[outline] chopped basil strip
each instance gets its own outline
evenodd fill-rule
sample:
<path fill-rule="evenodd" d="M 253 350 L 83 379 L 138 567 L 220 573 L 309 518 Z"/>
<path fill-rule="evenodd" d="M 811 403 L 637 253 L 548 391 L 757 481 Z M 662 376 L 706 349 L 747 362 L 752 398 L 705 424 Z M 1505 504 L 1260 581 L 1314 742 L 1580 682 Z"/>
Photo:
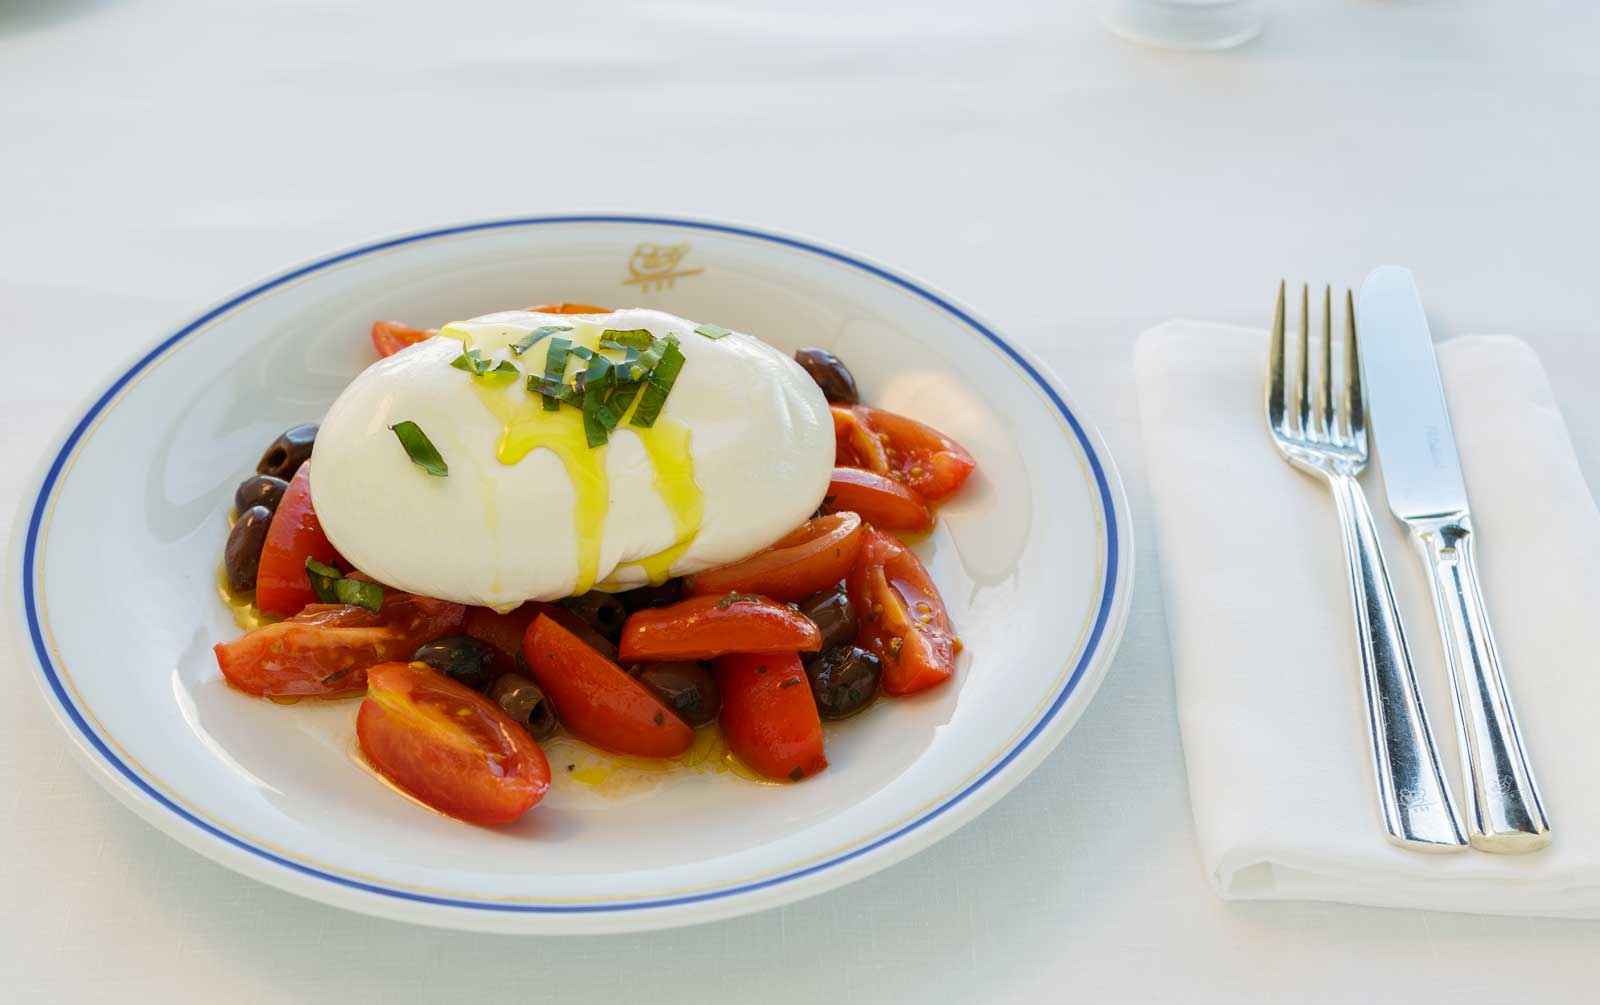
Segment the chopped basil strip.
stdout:
<path fill-rule="evenodd" d="M 521 374 L 517 367 L 508 360 L 502 360 L 492 369 L 480 375 L 487 381 L 491 383 L 502 384 L 516 380 Z"/>
<path fill-rule="evenodd" d="M 598 413 L 609 399 L 616 386 L 616 374 L 614 364 L 603 355 L 593 354 L 590 359 L 584 377 L 582 410 L 587 443 L 591 448 L 605 444 L 609 437 L 609 429 L 600 418 Z"/>
<path fill-rule="evenodd" d="M 380 610 L 383 599 L 383 587 L 377 583 L 346 578 L 336 569 L 308 556 L 305 565 L 308 580 L 317 598 L 323 603 L 353 605 L 375 612 Z"/>
<path fill-rule="evenodd" d="M 469 373 L 476 377 L 490 378 L 493 383 L 504 383 L 515 379 L 521 373 L 512 362 L 503 359 L 493 366 L 494 361 L 484 358 L 478 349 L 467 349 L 449 365 Z"/>
<path fill-rule="evenodd" d="M 515 343 L 510 347 L 513 354 L 520 356 L 543 339 L 557 332 L 573 330 L 571 326 L 548 325 L 537 327 Z"/>
<path fill-rule="evenodd" d="M 342 578 L 333 585 L 339 603 L 356 606 L 375 612 L 380 610 L 383 599 L 383 587 L 377 583 L 361 580 Z"/>
<path fill-rule="evenodd" d="M 559 386 L 562 382 L 571 344 L 569 339 L 556 337 L 551 339 L 547 352 L 544 381 Z M 541 391 L 544 395 L 543 406 L 546 411 L 558 411 L 561 403 L 559 398 Z"/>
<path fill-rule="evenodd" d="M 477 376 L 483 375 L 489 365 L 477 349 L 465 349 L 463 353 L 451 362 L 451 366 Z"/>
<path fill-rule="evenodd" d="M 562 402 L 582 409 L 582 397 L 572 386 L 552 381 L 538 375 L 530 375 L 527 382 L 528 391 L 542 395 L 547 410 L 555 410 Z"/>
<path fill-rule="evenodd" d="M 420 427 L 413 421 L 405 420 L 390 427 L 404 448 L 410 460 L 431 476 L 448 477 L 448 466 L 440 454 Z"/>
<path fill-rule="evenodd" d="M 334 584 L 343 576 L 337 569 L 320 562 L 308 556 L 305 565 L 308 580 L 318 600 L 324 603 L 339 603 L 334 591 Z"/>
<path fill-rule="evenodd" d="M 619 383 L 609 399 L 595 413 L 598 420 L 608 432 L 615 429 L 637 396 L 639 391 L 643 385 L 643 381 L 624 381 Z"/>
<path fill-rule="evenodd" d="M 631 349 L 643 350 L 648 348 L 653 344 L 654 336 L 646 329 L 622 330 L 614 330 L 608 329 L 603 331 L 599 343 L 602 348 Z"/>
<path fill-rule="evenodd" d="M 629 425 L 648 429 L 653 426 L 684 363 L 684 357 L 675 338 L 670 335 L 662 352 L 661 361 L 649 373 L 643 395 Z"/>
<path fill-rule="evenodd" d="M 733 333 L 730 330 L 716 325 L 708 324 L 703 324 L 698 326 L 693 330 L 697 333 L 711 340 L 718 340 Z"/>

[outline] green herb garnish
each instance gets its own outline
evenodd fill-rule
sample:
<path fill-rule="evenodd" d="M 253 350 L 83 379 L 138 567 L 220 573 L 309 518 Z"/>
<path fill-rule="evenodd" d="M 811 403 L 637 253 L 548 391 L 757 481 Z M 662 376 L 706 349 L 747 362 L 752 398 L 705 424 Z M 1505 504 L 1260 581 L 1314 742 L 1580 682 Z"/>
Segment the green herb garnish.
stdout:
<path fill-rule="evenodd" d="M 608 433 L 616 428 L 643 386 L 643 381 L 619 381 L 609 399 L 595 413 L 597 419 Z"/>
<path fill-rule="evenodd" d="M 697 333 L 711 340 L 718 340 L 733 333 L 730 330 L 716 325 L 708 324 L 703 324 L 698 326 L 693 330 Z"/>
<path fill-rule="evenodd" d="M 414 421 L 404 420 L 390 427 L 404 448 L 410 460 L 428 474 L 437 477 L 448 477 L 448 466 L 440 454 L 420 427 Z"/>
<path fill-rule="evenodd" d="M 614 330 L 608 329 L 602 332 L 599 342 L 600 348 L 629 349 L 644 350 L 650 348 L 654 341 L 654 336 L 646 329 L 620 330 Z"/>
<path fill-rule="evenodd" d="M 319 600 L 324 603 L 358 606 L 373 612 L 380 611 L 384 595 L 382 586 L 377 583 L 346 578 L 336 569 L 307 556 L 305 566 L 309 583 Z"/>
<path fill-rule="evenodd" d="M 510 347 L 513 354 L 520 356 L 544 338 L 557 332 L 573 330 L 571 326 L 549 325 L 535 328 Z"/>
<path fill-rule="evenodd" d="M 630 422 L 632 426 L 646 428 L 653 426 L 684 363 L 685 359 L 675 337 L 668 336 L 659 361 L 647 376 L 644 392 Z"/>
<path fill-rule="evenodd" d="M 565 338 L 552 338 L 547 350 L 545 370 L 543 377 L 545 382 L 562 385 L 567 359 L 572 345 L 570 340 Z M 544 393 L 543 406 L 546 411 L 559 411 L 561 398 Z"/>
<path fill-rule="evenodd" d="M 715 607 L 719 610 L 725 610 L 736 603 L 745 602 L 760 602 L 763 598 L 760 594 L 731 592 L 718 601 Z"/>
<path fill-rule="evenodd" d="M 592 354 L 584 375 L 582 412 L 587 443 L 591 448 L 605 444 L 609 437 L 609 430 L 602 421 L 598 413 L 607 403 L 616 387 L 616 372 L 612 361 L 600 354 Z"/>
<path fill-rule="evenodd" d="M 506 383 L 520 376 L 520 372 L 514 364 L 507 360 L 503 360 L 494 365 L 492 360 L 484 358 L 477 349 L 468 349 L 449 364 L 476 377 L 482 378 L 492 383 Z"/>

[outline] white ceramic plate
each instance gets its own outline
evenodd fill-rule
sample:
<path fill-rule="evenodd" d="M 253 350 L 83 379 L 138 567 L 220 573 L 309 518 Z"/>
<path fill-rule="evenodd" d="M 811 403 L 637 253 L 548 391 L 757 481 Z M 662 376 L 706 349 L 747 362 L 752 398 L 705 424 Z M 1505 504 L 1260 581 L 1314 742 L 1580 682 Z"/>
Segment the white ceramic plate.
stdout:
<path fill-rule="evenodd" d="M 148 821 L 188 846 L 244 874 L 330 904 L 418 923 L 496 931 L 574 933 L 665 927 L 735 915 L 813 895 L 888 866 L 971 820 L 1033 769 L 1075 722 L 1103 677 L 1125 621 L 1133 559 L 1124 491 L 1100 439 L 1044 368 L 950 298 L 892 269 L 813 242 L 737 226 L 686 219 L 590 214 L 492 221 L 410 234 L 323 257 L 240 291 L 164 338 L 92 401 L 47 455 L 17 522 L 12 559 L 14 598 L 32 668 L 66 732 L 114 793 Z M 317 419 L 347 381 L 374 358 L 366 332 L 377 317 L 428 325 L 540 301 L 648 306 L 758 334 L 784 350 L 815 344 L 834 349 L 856 373 L 866 401 L 934 423 L 972 450 L 980 468 L 919 548 L 966 644 L 956 680 L 925 695 L 880 704 L 828 731 L 829 770 L 802 785 L 770 786 L 716 771 L 606 772 L 580 747 L 552 751 L 556 782 L 546 802 L 509 828 L 475 828 L 430 813 L 391 792 L 350 758 L 356 702 L 275 705 L 230 691 L 219 677 L 210 646 L 239 634 L 215 587 L 233 488 L 283 427 Z"/>

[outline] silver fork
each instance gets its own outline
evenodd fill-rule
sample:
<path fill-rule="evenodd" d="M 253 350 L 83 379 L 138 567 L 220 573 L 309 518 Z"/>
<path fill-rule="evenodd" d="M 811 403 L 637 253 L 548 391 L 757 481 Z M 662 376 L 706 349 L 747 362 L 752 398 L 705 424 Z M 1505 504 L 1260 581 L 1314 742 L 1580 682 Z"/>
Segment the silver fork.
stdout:
<path fill-rule="evenodd" d="M 1334 400 L 1331 289 L 1325 287 L 1322 322 L 1320 400 L 1312 407 L 1308 289 L 1302 285 L 1297 373 L 1291 401 L 1286 368 L 1284 284 L 1280 281 L 1273 324 L 1266 398 L 1267 423 L 1278 450 L 1295 468 L 1324 478 L 1334 495 L 1342 531 L 1361 653 L 1363 680 L 1381 815 L 1390 841 L 1418 851 L 1452 851 L 1466 846 L 1462 819 L 1441 768 L 1423 705 L 1372 515 L 1357 478 L 1369 460 L 1352 295 L 1346 290 L 1345 381 L 1342 408 Z"/>

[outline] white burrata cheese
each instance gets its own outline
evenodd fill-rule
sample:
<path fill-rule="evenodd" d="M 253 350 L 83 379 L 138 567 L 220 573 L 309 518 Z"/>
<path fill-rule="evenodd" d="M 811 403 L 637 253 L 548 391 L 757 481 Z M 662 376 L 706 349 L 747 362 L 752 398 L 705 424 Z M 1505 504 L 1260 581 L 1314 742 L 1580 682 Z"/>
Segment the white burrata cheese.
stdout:
<path fill-rule="evenodd" d="M 736 332 L 715 340 L 696 333 L 696 323 L 656 310 L 630 309 L 592 316 L 504 312 L 446 326 L 439 335 L 369 366 L 335 401 L 321 424 L 312 459 L 311 494 L 322 527 L 339 552 L 356 568 L 391 587 L 458 602 L 507 609 L 525 601 L 558 599 L 594 587 L 619 590 L 727 564 L 764 548 L 805 521 L 822 501 L 836 454 L 832 423 L 823 393 L 793 360 L 752 336 Z M 496 382 L 450 366 L 468 345 L 492 361 L 511 360 L 522 374 L 544 372 L 550 335 L 518 355 L 512 347 L 542 326 L 567 326 L 555 336 L 594 350 L 603 331 L 643 329 L 658 337 L 675 336 L 686 360 L 652 429 L 636 429 L 624 418 L 604 447 L 587 446 L 579 409 L 566 405 L 548 412 L 522 376 Z M 391 426 L 407 420 L 417 423 L 449 466 L 447 477 L 430 476 L 412 462 Z M 566 369 L 568 383 L 584 363 L 574 358 Z"/>

